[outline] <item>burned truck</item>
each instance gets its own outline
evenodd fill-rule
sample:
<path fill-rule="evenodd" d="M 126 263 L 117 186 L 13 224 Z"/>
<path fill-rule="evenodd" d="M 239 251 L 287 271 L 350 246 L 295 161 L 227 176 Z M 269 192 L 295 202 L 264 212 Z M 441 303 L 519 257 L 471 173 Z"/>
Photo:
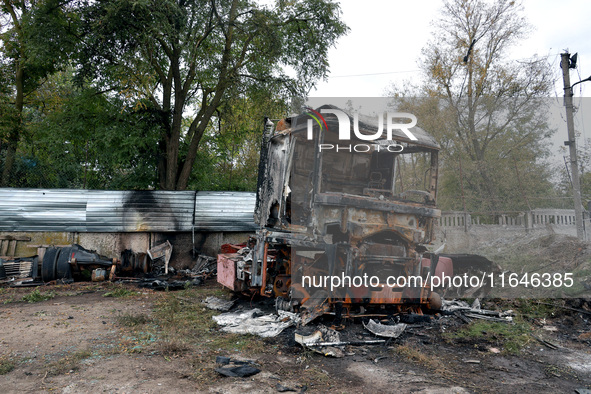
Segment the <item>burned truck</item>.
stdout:
<path fill-rule="evenodd" d="M 440 308 L 442 298 L 429 288 L 429 277 L 441 273 L 451 261 L 427 254 L 427 246 L 433 241 L 435 220 L 442 214 L 436 207 L 439 145 L 428 133 L 401 118 L 411 114 L 392 114 L 369 117 L 345 111 L 330 104 L 276 122 L 266 120 L 261 150 L 255 219 L 260 228 L 247 247 L 235 254 L 221 254 L 218 258 L 218 281 L 234 291 L 275 297 L 277 309 L 300 312 L 305 323 L 324 313 L 334 313 L 347 316 L 374 313 L 388 307 L 403 311 L 419 311 Z"/>

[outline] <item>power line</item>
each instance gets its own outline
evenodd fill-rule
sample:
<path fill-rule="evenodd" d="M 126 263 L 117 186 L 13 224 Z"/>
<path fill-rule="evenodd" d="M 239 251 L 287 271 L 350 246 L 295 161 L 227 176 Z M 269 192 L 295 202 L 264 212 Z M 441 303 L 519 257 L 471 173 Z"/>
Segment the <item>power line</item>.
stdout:
<path fill-rule="evenodd" d="M 357 74 L 348 75 L 332 76 L 327 77 L 330 78 L 336 78 L 355 77 L 369 76 L 380 75 L 396 74 L 405 73 L 411 73 L 416 72 L 421 70 L 417 69 L 415 70 L 399 71 L 387 72 L 377 73 Z"/>
<path fill-rule="evenodd" d="M 385 72 L 373 73 L 355 74 L 345 75 L 329 76 L 328 79 L 337 78 L 361 77 L 367 76 L 386 75 L 394 74 L 411 73 L 422 71 L 419 69 L 412 70 L 399 71 Z M 541 60 L 553 56 L 560 55 L 558 54 L 550 54 L 543 56 L 538 56 L 536 55 L 531 57 L 516 59 L 513 61 L 536 60 Z"/>

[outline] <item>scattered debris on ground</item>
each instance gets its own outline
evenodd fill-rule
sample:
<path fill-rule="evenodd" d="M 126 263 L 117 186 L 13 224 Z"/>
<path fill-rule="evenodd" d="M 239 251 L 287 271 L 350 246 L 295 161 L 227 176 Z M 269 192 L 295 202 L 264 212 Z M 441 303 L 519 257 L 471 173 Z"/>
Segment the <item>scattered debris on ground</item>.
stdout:
<path fill-rule="evenodd" d="M 213 317 L 214 321 L 221 326 L 222 331 L 239 334 L 250 334 L 259 336 L 264 338 L 275 337 L 287 328 L 297 324 L 299 317 L 297 314 L 284 311 L 280 311 L 277 313 L 264 314 L 259 308 L 247 310 L 239 310 L 235 312 L 229 312 Z"/>
<path fill-rule="evenodd" d="M 224 300 L 214 296 L 210 296 L 205 299 L 202 303 L 208 308 L 214 310 L 225 312 L 229 311 L 235 303 L 235 300 Z"/>
<path fill-rule="evenodd" d="M 214 370 L 220 374 L 227 377 L 242 377 L 240 378 L 249 377 L 258 374 L 261 370 L 253 366 L 254 362 L 252 361 L 245 361 L 235 360 L 231 358 L 218 356 L 216 359 L 216 363 L 222 366 Z"/>
<path fill-rule="evenodd" d="M 131 269 L 111 282 L 76 282 L 61 279 L 33 289 L 22 286 L 0 288 L 0 322 L 4 329 L 0 337 L 0 384 L 16 391 L 127 391 L 151 392 L 165 386 L 168 391 L 279 392 L 302 392 L 351 391 L 351 387 L 362 386 L 372 390 L 408 392 L 433 390 L 461 392 L 583 392 L 591 387 L 591 300 L 587 298 L 530 300 L 482 299 L 442 300 L 441 312 L 432 314 L 400 313 L 383 309 L 380 316 L 337 319 L 334 315 L 321 316 L 307 327 L 298 327 L 297 319 L 276 310 L 275 303 L 267 297 L 243 298 L 219 287 L 210 278 L 215 274 L 215 259 L 205 257 L 191 270 L 169 270 L 169 276 L 151 277 Z M 232 319 L 227 326 L 237 326 L 236 331 L 224 328 L 213 319 L 227 314 L 247 315 L 245 328 Z M 260 371 L 245 378 L 227 376 L 249 373 L 250 367 Z M 128 265 L 138 267 L 142 258 Z M 215 306 L 228 308 L 225 314 Z M 259 336 L 259 331 L 272 334 Z M 176 292 L 154 291 L 168 289 Z"/>
<path fill-rule="evenodd" d="M 344 319 L 337 325 L 334 316 L 326 316 L 301 329 L 292 324 L 275 337 L 266 338 L 224 332 L 211 317 L 224 314 L 207 308 L 202 302 L 210 297 L 235 302 L 231 311 L 259 309 L 262 316 L 276 314 L 273 302 L 263 297 L 252 300 L 238 298 L 207 280 L 204 285 L 173 292 L 158 292 L 128 284 L 104 282 L 79 282 L 42 288 L 5 288 L 0 291 L 0 322 L 4 329 L 0 339 L 0 383 L 17 391 L 103 391 L 150 392 L 164 388 L 168 391 L 269 392 L 328 392 L 350 392 L 352 388 L 362 386 L 370 390 L 407 392 L 432 390 L 460 392 L 571 392 L 591 385 L 591 355 L 591 320 L 585 312 L 591 311 L 590 301 L 552 300 L 544 303 L 532 300 L 516 301 L 480 299 L 481 309 L 514 310 L 514 323 L 503 323 L 471 318 L 468 324 L 455 315 L 403 315 L 372 319 L 376 324 L 395 327 L 404 322 L 407 326 L 397 338 L 381 337 L 370 331 L 370 319 Z M 253 367 L 261 371 L 246 378 L 223 376 L 216 368 Z M 317 339 L 303 346 L 296 341 L 296 334 Z M 560 347 L 555 349 L 533 337 Z M 467 307 L 476 306 L 471 299 Z"/>
<path fill-rule="evenodd" d="M 480 309 L 480 303 L 479 299 L 476 299 L 471 307 L 467 302 L 459 300 L 450 300 L 452 301 L 442 300 L 442 312 L 455 315 L 457 316 L 465 322 L 469 323 L 471 319 L 481 319 L 495 322 L 510 323 L 513 321 L 513 311 L 510 310 L 502 312 L 489 310 Z"/>
<path fill-rule="evenodd" d="M 32 287 L 65 284 L 82 281 L 100 282 L 109 281 L 116 283 L 130 283 L 142 288 L 164 291 L 181 290 L 189 287 L 202 285 L 205 280 L 216 275 L 217 271 L 217 258 L 200 254 L 196 256 L 196 263 L 192 269 L 177 270 L 169 266 L 170 258 L 172 251 L 172 245 L 167 241 L 148 250 L 144 253 L 135 253 L 128 249 L 124 250 L 118 258 L 109 258 L 75 244 L 67 246 L 33 245 L 34 246 L 43 246 L 43 255 L 9 260 L 0 260 L 0 285 L 7 285 L 11 287 Z"/>
<path fill-rule="evenodd" d="M 394 338 L 398 338 L 403 332 L 406 328 L 407 324 L 403 323 L 399 323 L 392 325 L 388 325 L 382 324 L 372 319 L 371 318 L 367 324 L 364 323 L 364 327 L 369 331 L 376 335 L 381 337 Z"/>

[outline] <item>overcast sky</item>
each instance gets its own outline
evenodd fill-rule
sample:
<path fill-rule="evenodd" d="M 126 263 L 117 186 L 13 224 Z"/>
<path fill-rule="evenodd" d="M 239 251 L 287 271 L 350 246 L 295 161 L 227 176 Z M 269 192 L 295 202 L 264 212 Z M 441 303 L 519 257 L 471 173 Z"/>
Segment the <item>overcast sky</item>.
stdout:
<path fill-rule="evenodd" d="M 437 18 L 442 5 L 442 0 L 401 1 L 397 0 L 341 0 L 342 18 L 351 29 L 349 34 L 338 41 L 336 48 L 331 49 L 329 56 L 330 75 L 327 81 L 321 81 L 315 91 L 310 92 L 310 97 L 379 97 L 384 95 L 385 89 L 393 83 L 401 87 L 407 81 L 419 82 L 421 77 L 418 64 L 422 49 L 429 40 L 433 31 L 432 22 Z M 556 82 L 554 95 L 555 107 L 551 110 L 550 123 L 557 130 L 552 139 L 553 146 L 549 148 L 553 165 L 564 165 L 563 156 L 566 152 L 563 143 L 567 138 L 566 123 L 562 104 L 563 90 L 562 75 L 560 69 L 560 54 L 567 48 L 571 54 L 578 52 L 578 68 L 571 71 L 571 84 L 591 76 L 591 0 L 523 0 L 524 14 L 533 28 L 528 38 L 514 47 L 508 57 L 515 61 L 536 55 L 545 57 L 555 70 Z M 582 100 L 580 96 L 591 96 L 591 82 L 578 84 L 574 92 L 577 111 L 575 115 L 575 127 L 579 134 L 578 145 L 583 147 L 587 139 L 591 137 L 591 99 Z"/>
<path fill-rule="evenodd" d="M 329 59 L 331 73 L 328 80 L 319 83 L 317 90 L 310 93 L 313 97 L 369 97 L 382 96 L 386 87 L 393 83 L 400 85 L 409 80 L 419 81 L 418 63 L 421 50 L 429 40 L 433 30 L 431 22 L 437 18 L 442 4 L 441 0 L 402 1 L 397 0 L 341 0 L 343 19 L 350 28 L 350 33 L 338 41 L 336 48 L 331 49 Z M 566 48 L 572 53 L 579 52 L 579 69 L 571 73 L 571 82 L 579 80 L 577 71 L 585 78 L 591 74 L 591 2 L 583 0 L 523 0 L 525 15 L 534 29 L 529 38 L 513 49 L 509 57 L 516 60 L 536 55 L 547 56 L 549 62 L 558 69 L 555 75 L 559 76 L 560 53 Z M 591 92 L 591 82 L 586 86 L 581 83 L 582 93 Z M 575 94 L 582 95 L 578 89 Z M 563 95 L 561 90 L 555 94 Z"/>

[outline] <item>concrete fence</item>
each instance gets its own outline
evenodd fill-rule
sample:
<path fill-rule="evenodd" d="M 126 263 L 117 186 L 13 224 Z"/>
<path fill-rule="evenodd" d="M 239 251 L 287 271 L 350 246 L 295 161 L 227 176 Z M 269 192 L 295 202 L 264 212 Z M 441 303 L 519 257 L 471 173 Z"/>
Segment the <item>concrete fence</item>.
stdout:
<path fill-rule="evenodd" d="M 450 253 L 474 253 L 481 244 L 496 239 L 510 239 L 530 234 L 546 235 L 553 234 L 560 234 L 572 236 L 576 236 L 575 214 L 574 210 L 558 209 L 535 209 L 530 211 L 518 212 L 502 212 L 494 214 L 467 213 L 459 211 L 444 211 L 436 227 L 435 238 L 435 244 L 446 244 L 446 251 Z M 591 225 L 588 213 L 585 214 L 584 227 L 589 230 L 585 233 L 590 233 Z"/>
<path fill-rule="evenodd" d="M 459 211 L 444 211 L 439 222 L 439 227 L 444 228 L 463 228 L 467 229 L 473 226 L 489 226 L 518 227 L 530 229 L 552 226 L 568 226 L 575 227 L 575 214 L 574 210 L 562 209 L 534 209 L 534 210 L 522 212 L 502 212 L 495 214 L 483 214 L 467 213 Z M 586 218 L 587 222 L 590 219 Z"/>

